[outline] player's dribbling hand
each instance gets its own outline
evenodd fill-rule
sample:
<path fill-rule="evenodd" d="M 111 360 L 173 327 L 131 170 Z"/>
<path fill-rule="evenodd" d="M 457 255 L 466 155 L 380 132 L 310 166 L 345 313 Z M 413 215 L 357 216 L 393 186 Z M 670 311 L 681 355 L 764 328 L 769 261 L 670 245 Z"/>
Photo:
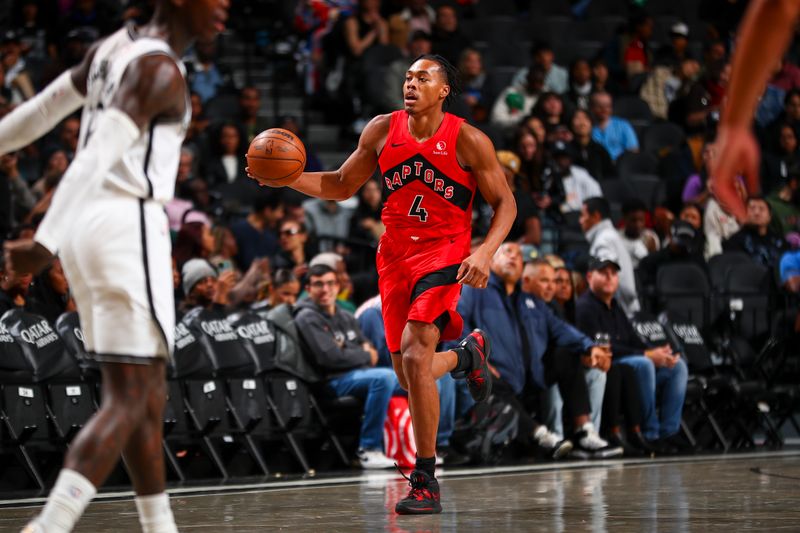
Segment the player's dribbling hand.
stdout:
<path fill-rule="evenodd" d="M 4 242 L 4 256 L 7 270 L 20 274 L 38 274 L 51 263 L 54 257 L 46 248 L 30 238 Z"/>
<path fill-rule="evenodd" d="M 490 256 L 478 250 L 463 261 L 458 271 L 456 281 L 462 285 L 467 285 L 476 288 L 485 288 L 488 282 L 491 260 Z"/>
<path fill-rule="evenodd" d="M 747 128 L 743 127 L 720 126 L 714 159 L 711 171 L 711 182 L 713 194 L 725 210 L 735 216 L 741 224 L 746 220 L 746 209 L 744 201 L 737 189 L 737 176 L 740 174 L 744 176 L 747 189 L 750 194 L 755 194 L 759 188 L 759 149 L 751 131 Z"/>

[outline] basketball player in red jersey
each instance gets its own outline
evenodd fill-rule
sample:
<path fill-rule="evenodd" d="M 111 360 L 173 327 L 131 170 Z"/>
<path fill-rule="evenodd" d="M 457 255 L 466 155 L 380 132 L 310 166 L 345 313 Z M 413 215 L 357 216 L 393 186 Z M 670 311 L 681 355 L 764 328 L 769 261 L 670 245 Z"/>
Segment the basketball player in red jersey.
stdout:
<path fill-rule="evenodd" d="M 439 55 L 423 55 L 409 67 L 404 86 L 404 110 L 375 117 L 363 131 L 357 148 L 337 171 L 304 173 L 290 187 L 306 194 L 324 199 L 343 200 L 353 196 L 379 165 L 386 199 L 381 217 L 387 229 L 378 246 L 377 261 L 387 343 L 400 384 L 407 390 L 417 449 L 417 465 L 410 477 L 411 493 L 395 506 L 398 514 L 429 514 L 441 512 L 438 483 L 434 474 L 436 433 L 439 419 L 439 401 L 435 380 L 450 371 L 456 377 L 465 377 L 473 397 L 480 402 L 489 396 L 491 380 L 488 373 L 489 341 L 483 332 L 476 330 L 451 351 L 436 353 L 438 342 L 458 338 L 464 324 L 456 311 L 461 285 L 486 288 L 492 257 L 505 238 L 516 216 L 516 205 L 496 157 L 493 144 L 483 133 L 443 109 L 456 94 L 457 70 Z M 477 189 L 495 212 L 483 244 L 470 255 L 472 205 Z"/>

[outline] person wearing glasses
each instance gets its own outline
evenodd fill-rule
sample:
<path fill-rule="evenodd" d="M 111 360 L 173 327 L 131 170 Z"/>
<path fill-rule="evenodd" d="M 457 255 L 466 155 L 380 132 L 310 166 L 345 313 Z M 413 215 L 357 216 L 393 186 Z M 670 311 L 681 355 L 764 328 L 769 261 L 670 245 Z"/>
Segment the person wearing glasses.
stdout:
<path fill-rule="evenodd" d="M 395 462 L 383 453 L 383 427 L 391 397 L 402 392 L 397 376 L 391 367 L 376 367 L 379 360 L 378 352 L 362 333 L 357 321 L 352 314 L 339 308 L 335 303 L 340 290 L 338 274 L 327 264 L 316 264 L 308 269 L 306 288 L 309 298 L 300 301 L 296 307 L 295 321 L 306 353 L 312 357 L 319 371 L 323 374 L 330 393 L 336 396 L 357 396 L 364 402 L 364 415 L 361 427 L 357 457 L 363 469 L 393 468 Z"/>
<path fill-rule="evenodd" d="M 292 270 L 296 277 L 301 278 L 305 273 L 308 267 L 308 263 L 315 254 L 315 247 L 314 242 L 310 241 L 308 232 L 304 224 L 298 221 L 290 219 L 285 219 L 280 224 L 278 233 L 280 250 L 275 257 L 274 262 L 275 269 L 282 268 Z"/>

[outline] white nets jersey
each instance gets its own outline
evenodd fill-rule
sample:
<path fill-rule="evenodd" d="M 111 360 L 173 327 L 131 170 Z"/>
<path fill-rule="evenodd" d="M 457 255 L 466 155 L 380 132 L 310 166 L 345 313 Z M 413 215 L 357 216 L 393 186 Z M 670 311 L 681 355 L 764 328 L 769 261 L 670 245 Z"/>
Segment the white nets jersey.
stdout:
<path fill-rule="evenodd" d="M 172 199 L 173 195 L 181 147 L 191 118 L 191 108 L 187 92 L 185 113 L 181 120 L 153 120 L 148 128 L 117 164 L 112 167 L 108 175 L 104 178 L 103 187 L 108 190 L 125 193 L 143 199 L 150 199 L 163 204 Z M 92 134 L 92 129 L 98 118 L 112 103 L 128 65 L 137 58 L 148 55 L 161 54 L 171 57 L 185 77 L 185 67 L 164 41 L 137 35 L 133 25 L 121 29 L 107 38 L 96 51 L 88 74 L 86 99 L 82 114 L 79 148 L 85 146 Z"/>

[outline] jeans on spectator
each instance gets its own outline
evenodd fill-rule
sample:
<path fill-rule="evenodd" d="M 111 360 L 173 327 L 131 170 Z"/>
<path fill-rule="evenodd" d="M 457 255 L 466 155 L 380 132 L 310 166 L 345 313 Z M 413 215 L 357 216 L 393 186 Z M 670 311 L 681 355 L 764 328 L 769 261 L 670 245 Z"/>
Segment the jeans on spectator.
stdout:
<path fill-rule="evenodd" d="M 588 389 L 590 408 L 590 421 L 599 432 L 601 421 L 603 401 L 606 384 L 606 373 L 596 368 L 588 369 L 584 368 L 584 375 Z M 562 413 L 563 407 L 563 400 L 559 392 L 558 385 L 554 384 L 548 388 L 543 397 L 542 408 L 543 419 L 546 426 L 553 432 L 563 438 L 564 434 Z"/>
<path fill-rule="evenodd" d="M 387 413 L 389 403 L 393 395 L 403 392 L 393 369 L 376 367 L 353 370 L 329 380 L 328 385 L 337 397 L 351 395 L 360 398 L 364 401 L 364 417 L 361 428 L 359 447 L 366 450 L 383 450 L 383 428 Z"/>
<path fill-rule="evenodd" d="M 470 408 L 475 404 L 469 392 L 465 380 L 455 380 L 449 373 L 445 373 L 437 382 L 440 399 L 440 416 L 437 434 L 437 448 L 446 447 L 450 445 L 450 439 L 454 430 L 455 419 L 456 420 L 466 415 Z"/>
<path fill-rule="evenodd" d="M 656 368 L 650 359 L 642 355 L 614 359 L 613 364 L 624 364 L 633 368 L 637 374 L 642 410 L 643 425 L 642 430 L 643 435 L 649 440 L 668 437 L 675 434 L 679 431 L 688 377 L 688 369 L 684 361 L 680 359 L 673 368 Z M 660 397 L 659 408 L 658 414 L 656 399 Z"/>

